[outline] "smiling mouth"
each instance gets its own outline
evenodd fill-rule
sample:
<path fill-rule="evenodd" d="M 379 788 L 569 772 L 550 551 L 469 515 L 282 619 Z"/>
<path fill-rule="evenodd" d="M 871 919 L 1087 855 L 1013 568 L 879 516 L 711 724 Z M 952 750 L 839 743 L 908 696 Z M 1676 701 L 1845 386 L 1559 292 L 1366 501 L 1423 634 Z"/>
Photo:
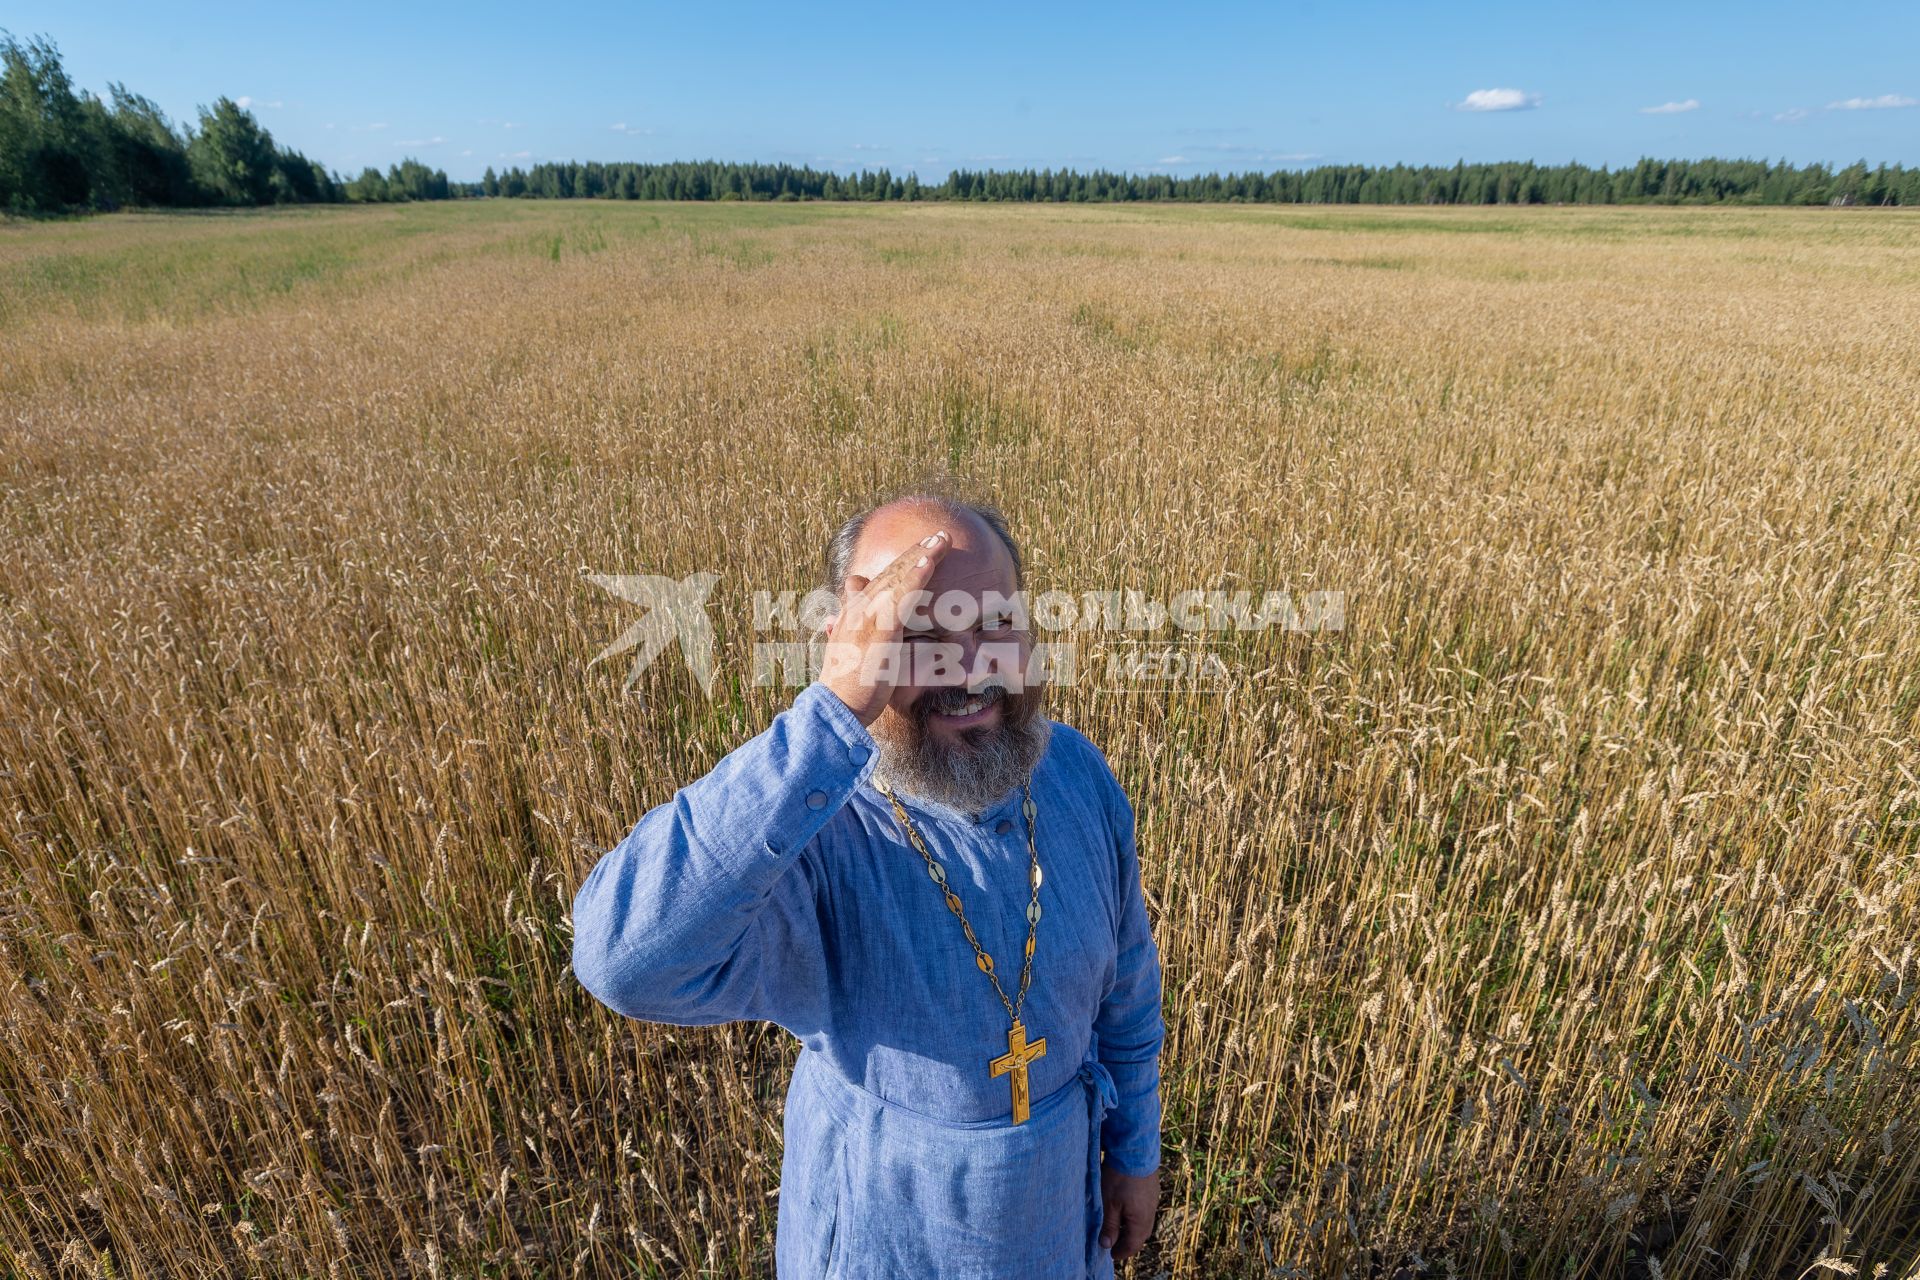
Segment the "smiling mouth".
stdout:
<path fill-rule="evenodd" d="M 930 712 L 930 718 L 949 724 L 970 724 L 984 719 L 1005 700 L 1005 688 L 998 686 L 989 686 L 971 694 L 956 690 L 942 695 Z"/>

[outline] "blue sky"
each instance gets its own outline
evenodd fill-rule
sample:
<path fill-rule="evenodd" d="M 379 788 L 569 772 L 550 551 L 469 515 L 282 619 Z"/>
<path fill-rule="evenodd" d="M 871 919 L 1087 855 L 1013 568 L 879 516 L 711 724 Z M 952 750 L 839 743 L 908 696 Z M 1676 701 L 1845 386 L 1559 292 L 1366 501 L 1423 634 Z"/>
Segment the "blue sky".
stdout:
<path fill-rule="evenodd" d="M 1179 173 L 1366 163 L 1517 159 L 1619 165 L 1646 155 L 1920 163 L 1920 4 L 1380 4 L 1009 6 L 802 6 L 387 4 L 54 3 L 6 0 L 0 24 L 15 35 L 52 37 L 77 85 L 99 92 L 118 79 L 182 121 L 222 94 L 245 99 L 277 139 L 346 174 L 413 154 L 459 178 L 547 159 L 753 159 L 942 176 L 952 167 L 1094 167 Z"/>

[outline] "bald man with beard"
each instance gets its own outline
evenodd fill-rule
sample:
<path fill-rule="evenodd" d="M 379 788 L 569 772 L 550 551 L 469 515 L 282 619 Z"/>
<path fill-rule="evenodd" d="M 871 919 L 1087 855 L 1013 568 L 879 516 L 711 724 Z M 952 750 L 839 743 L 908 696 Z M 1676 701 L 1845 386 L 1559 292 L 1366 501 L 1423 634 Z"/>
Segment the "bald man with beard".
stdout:
<path fill-rule="evenodd" d="M 1161 970 L 1142 895 L 1131 806 L 1100 751 L 1075 729 L 1047 717 L 1018 594 L 1024 582 L 1018 546 L 993 508 L 912 494 L 850 518 L 827 548 L 827 581 L 839 602 L 820 675 L 763 731 L 644 817 L 591 871 L 574 900 L 574 973 L 597 998 L 628 1017 L 689 1027 L 745 1019 L 777 1022 L 802 1043 L 787 1094 L 775 1254 L 781 1279 L 1102 1280 L 1143 1245 L 1157 1210 L 1160 1151 Z"/>

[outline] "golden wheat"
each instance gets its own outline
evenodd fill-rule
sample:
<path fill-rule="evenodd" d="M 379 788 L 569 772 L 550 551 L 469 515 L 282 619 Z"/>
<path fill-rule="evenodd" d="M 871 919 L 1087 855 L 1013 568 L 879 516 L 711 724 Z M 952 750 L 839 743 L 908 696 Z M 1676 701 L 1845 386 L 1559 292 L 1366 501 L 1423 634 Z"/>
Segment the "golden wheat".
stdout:
<path fill-rule="evenodd" d="M 486 204 L 0 226 L 0 1265 L 25 1276 L 766 1274 L 790 1040 L 769 1026 L 683 1030 L 624 1023 L 588 999 L 567 972 L 570 895 L 598 852 L 781 708 L 791 691 L 750 685 L 749 591 L 810 586 L 825 533 L 861 498 L 945 470 L 997 498 L 1026 540 L 1036 587 L 1344 591 L 1344 631 L 1226 636 L 1227 690 L 1075 683 L 1054 708 L 1104 746 L 1134 798 L 1167 995 L 1165 1202 L 1139 1275 L 1908 1275 L 1919 1217 L 1920 761 L 1920 453 L 1920 219 L 1887 212 Z M 619 665 L 588 662 L 630 619 L 581 572 L 684 574 L 715 569 L 722 684 L 710 701 L 669 661 L 623 697 Z"/>

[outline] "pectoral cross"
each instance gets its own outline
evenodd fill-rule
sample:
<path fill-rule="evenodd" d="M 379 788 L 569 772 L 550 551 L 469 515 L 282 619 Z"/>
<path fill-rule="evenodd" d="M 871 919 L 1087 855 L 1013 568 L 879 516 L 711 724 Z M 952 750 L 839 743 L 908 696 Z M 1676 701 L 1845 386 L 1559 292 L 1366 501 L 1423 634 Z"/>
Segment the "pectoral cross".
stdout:
<path fill-rule="evenodd" d="M 990 1075 L 996 1077 L 1011 1072 L 1012 1104 L 1012 1122 L 1017 1125 L 1026 1121 L 1029 1115 L 1029 1095 L 1028 1063 L 1046 1055 L 1046 1041 L 1043 1036 L 1030 1044 L 1026 1041 L 1024 1027 L 1021 1021 L 1015 1019 L 1008 1033 L 1009 1053 L 991 1060 Z"/>

